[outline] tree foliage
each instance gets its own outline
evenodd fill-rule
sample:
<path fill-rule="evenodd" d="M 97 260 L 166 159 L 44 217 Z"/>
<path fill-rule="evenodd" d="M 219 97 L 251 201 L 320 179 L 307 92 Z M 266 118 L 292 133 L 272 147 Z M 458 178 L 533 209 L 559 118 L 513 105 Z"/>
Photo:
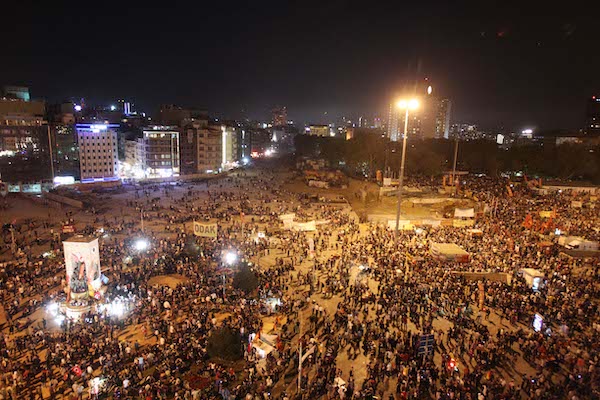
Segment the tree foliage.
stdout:
<path fill-rule="evenodd" d="M 207 352 L 211 358 L 218 358 L 232 361 L 236 361 L 242 358 L 241 341 L 241 335 L 237 330 L 228 326 L 222 326 L 211 333 L 207 342 Z"/>
<path fill-rule="evenodd" d="M 484 173 L 491 176 L 497 176 L 501 172 L 514 172 L 521 171 L 529 175 L 566 179 L 583 180 L 600 183 L 600 145 L 570 144 L 557 145 L 545 143 L 535 143 L 513 146 L 508 149 L 498 146 L 494 141 L 486 140 L 460 141 L 457 168 L 474 173 Z M 380 135 L 360 135 L 352 139 L 314 137 L 306 135 L 297 135 L 296 142 L 297 155 L 324 158 L 334 167 L 343 166 L 350 175 L 373 178 L 378 170 L 384 171 L 386 167 L 395 174 L 399 171 L 402 143 L 390 141 Z M 406 173 L 413 175 L 433 176 L 452 169 L 454 153 L 454 141 L 442 139 L 408 140 L 406 160 Z"/>
<path fill-rule="evenodd" d="M 249 266 L 244 264 L 240 266 L 238 270 L 235 274 L 233 278 L 233 287 L 243 291 L 247 294 L 252 292 L 258 288 L 259 282 L 258 278 L 255 272 L 251 270 Z"/>

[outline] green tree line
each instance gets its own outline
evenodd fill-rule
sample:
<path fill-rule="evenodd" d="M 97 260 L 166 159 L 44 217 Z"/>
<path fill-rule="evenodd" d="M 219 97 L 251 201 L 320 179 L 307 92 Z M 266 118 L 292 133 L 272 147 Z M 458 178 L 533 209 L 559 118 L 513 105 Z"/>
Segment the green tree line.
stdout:
<path fill-rule="evenodd" d="M 600 145 L 571 144 L 556 145 L 540 142 L 533 142 L 523 145 L 517 145 L 507 148 L 499 146 L 493 141 L 487 140 L 459 141 L 457 169 L 471 172 L 497 176 L 502 172 L 522 172 L 531 176 L 589 181 L 600 184 Z M 332 137 L 318 137 L 306 135 L 298 135 L 295 139 L 296 157 L 314 157 L 326 159 L 331 166 L 343 169 L 352 175 L 374 178 L 377 170 L 386 170 L 393 174 L 398 174 L 400 163 L 402 142 L 392 142 L 378 135 L 362 135 L 350 140 Z M 406 173 L 414 175 L 435 176 L 452 169 L 454 153 L 454 140 L 441 139 L 409 140 L 407 145 L 406 164 Z"/>

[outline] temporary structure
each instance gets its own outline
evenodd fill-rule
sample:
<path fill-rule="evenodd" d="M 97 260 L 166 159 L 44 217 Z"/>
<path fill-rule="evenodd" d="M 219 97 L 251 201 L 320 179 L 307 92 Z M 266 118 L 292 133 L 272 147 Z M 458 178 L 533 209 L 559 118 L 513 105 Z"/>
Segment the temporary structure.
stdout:
<path fill-rule="evenodd" d="M 430 250 L 431 255 L 435 258 L 439 260 L 446 261 L 469 262 L 470 254 L 457 245 L 452 243 L 431 243 Z"/>

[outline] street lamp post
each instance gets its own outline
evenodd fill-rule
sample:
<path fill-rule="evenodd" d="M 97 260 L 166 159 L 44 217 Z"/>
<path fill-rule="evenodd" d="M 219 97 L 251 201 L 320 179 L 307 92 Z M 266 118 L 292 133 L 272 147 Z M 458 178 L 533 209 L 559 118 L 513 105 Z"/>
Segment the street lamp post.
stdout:
<path fill-rule="evenodd" d="M 458 145 L 459 145 L 458 140 L 458 136 L 455 136 L 454 157 L 453 165 L 452 178 L 452 183 L 451 183 L 453 187 L 452 192 L 455 197 L 456 195 L 456 169 L 457 165 Z"/>
<path fill-rule="evenodd" d="M 401 210 L 402 194 L 405 164 L 406 148 L 408 131 L 408 127 L 409 109 L 417 109 L 419 105 L 418 100 L 414 99 L 410 100 L 402 100 L 397 103 L 397 107 L 405 110 L 404 130 L 401 160 L 400 172 L 399 181 L 399 185 L 397 195 L 398 199 L 396 217 L 395 236 L 396 240 L 398 238 L 400 214 Z"/>

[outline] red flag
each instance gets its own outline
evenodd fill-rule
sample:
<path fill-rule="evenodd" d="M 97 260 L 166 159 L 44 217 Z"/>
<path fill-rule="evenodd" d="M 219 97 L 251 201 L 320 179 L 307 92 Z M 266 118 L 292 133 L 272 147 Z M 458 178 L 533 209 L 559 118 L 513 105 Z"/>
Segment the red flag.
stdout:
<path fill-rule="evenodd" d="M 531 229 L 533 225 L 533 219 L 531 213 L 528 213 L 526 216 L 524 221 L 522 225 L 524 227 L 527 229 Z"/>

